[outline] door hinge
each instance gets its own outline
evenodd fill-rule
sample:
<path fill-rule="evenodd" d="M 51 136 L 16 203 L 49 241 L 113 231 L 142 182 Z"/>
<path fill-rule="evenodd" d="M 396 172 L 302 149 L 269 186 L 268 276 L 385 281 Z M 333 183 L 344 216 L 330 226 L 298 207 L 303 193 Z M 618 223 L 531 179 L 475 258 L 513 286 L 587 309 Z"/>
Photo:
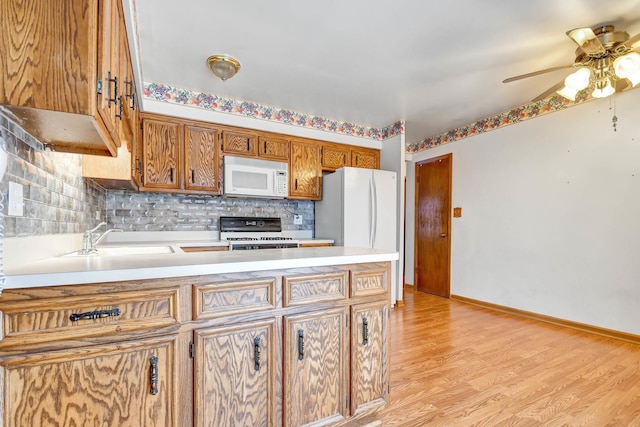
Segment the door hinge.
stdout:
<path fill-rule="evenodd" d="M 143 123 L 141 120 L 139 123 L 140 130 L 143 130 Z"/>
<path fill-rule="evenodd" d="M 96 88 L 97 94 L 102 95 L 103 91 L 102 82 L 102 80 L 98 80 L 97 82 L 97 86 Z"/>
<path fill-rule="evenodd" d="M 190 341 L 189 344 L 189 356 L 192 360 L 194 358 L 195 354 L 195 346 L 193 341 Z"/>

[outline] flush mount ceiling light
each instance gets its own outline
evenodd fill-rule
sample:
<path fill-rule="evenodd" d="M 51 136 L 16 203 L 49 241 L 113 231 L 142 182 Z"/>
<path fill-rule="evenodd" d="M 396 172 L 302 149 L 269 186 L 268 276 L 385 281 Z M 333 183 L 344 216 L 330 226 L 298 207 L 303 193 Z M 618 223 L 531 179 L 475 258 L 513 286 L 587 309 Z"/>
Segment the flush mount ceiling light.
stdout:
<path fill-rule="evenodd" d="M 640 55 L 634 45 L 640 42 L 640 34 L 630 37 L 626 31 L 616 31 L 612 25 L 604 25 L 593 28 L 577 28 L 566 33 L 578 46 L 574 63 L 566 66 L 554 67 L 505 79 L 504 83 L 510 82 L 537 75 L 572 67 L 578 69 L 562 81 L 532 100 L 533 102 L 541 100 L 555 92 L 568 99 L 574 101 L 579 92 L 586 90 L 588 97 L 597 98 L 603 98 L 630 88 L 634 87 L 640 83 Z"/>
<path fill-rule="evenodd" d="M 233 77 L 241 68 L 239 61 L 234 58 L 227 55 L 212 55 L 206 60 L 213 73 L 224 81 L 228 79 Z"/>

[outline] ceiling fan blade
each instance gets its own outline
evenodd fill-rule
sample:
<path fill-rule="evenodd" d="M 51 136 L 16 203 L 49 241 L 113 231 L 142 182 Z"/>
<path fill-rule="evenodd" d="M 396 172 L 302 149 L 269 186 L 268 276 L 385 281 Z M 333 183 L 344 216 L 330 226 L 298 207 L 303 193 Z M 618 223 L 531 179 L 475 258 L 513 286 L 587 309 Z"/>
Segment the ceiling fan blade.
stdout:
<path fill-rule="evenodd" d="M 626 40 L 623 44 L 625 45 L 632 48 L 635 47 L 632 45 L 639 43 L 640 41 L 640 33 L 639 33 Z M 640 48 L 640 44 L 638 47 Z"/>
<path fill-rule="evenodd" d="M 520 75 L 508 78 L 502 81 L 503 83 L 507 83 L 534 76 L 555 71 L 556 71 L 573 67 L 574 63 L 569 65 L 559 66 L 540 70 L 533 72 Z"/>
<path fill-rule="evenodd" d="M 589 55 L 593 54 L 597 55 L 606 53 L 606 50 L 591 28 L 586 27 L 584 28 L 578 28 L 571 30 L 566 33 L 585 53 Z"/>
<path fill-rule="evenodd" d="M 530 102 L 536 102 L 546 98 L 555 92 L 563 88 L 564 86 L 564 80 L 555 85 L 548 89 L 544 92 L 536 97 Z"/>

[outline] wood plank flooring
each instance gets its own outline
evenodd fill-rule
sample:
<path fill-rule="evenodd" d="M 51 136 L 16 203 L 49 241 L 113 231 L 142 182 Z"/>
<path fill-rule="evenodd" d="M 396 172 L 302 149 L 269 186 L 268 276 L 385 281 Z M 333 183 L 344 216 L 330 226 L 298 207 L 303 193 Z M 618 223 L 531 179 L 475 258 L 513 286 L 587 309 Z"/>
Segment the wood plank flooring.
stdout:
<path fill-rule="evenodd" d="M 407 286 L 404 306 L 392 309 L 390 324 L 391 382 L 391 404 L 381 413 L 384 426 L 640 426 L 640 349 L 639 345 L 548 324 L 414 291 Z"/>

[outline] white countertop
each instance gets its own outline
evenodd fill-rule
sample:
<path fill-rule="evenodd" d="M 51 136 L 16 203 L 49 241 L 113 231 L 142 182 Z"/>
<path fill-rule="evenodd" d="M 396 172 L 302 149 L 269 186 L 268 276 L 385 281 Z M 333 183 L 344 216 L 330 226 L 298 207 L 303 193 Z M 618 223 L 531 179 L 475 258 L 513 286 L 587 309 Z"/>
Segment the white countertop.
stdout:
<path fill-rule="evenodd" d="M 183 253 L 178 246 L 210 246 L 215 243 L 211 241 L 194 242 L 190 241 L 182 243 L 171 242 L 175 253 L 161 254 L 98 256 L 52 257 L 33 262 L 7 271 L 4 289 L 9 289 L 91 283 L 189 276 L 319 266 L 388 261 L 398 260 L 399 256 L 397 252 L 360 248 L 334 247 L 316 247 L 243 251 L 223 251 Z M 154 245 L 164 244 L 160 242 L 153 242 Z M 143 241 L 136 244 L 143 245 Z"/>

